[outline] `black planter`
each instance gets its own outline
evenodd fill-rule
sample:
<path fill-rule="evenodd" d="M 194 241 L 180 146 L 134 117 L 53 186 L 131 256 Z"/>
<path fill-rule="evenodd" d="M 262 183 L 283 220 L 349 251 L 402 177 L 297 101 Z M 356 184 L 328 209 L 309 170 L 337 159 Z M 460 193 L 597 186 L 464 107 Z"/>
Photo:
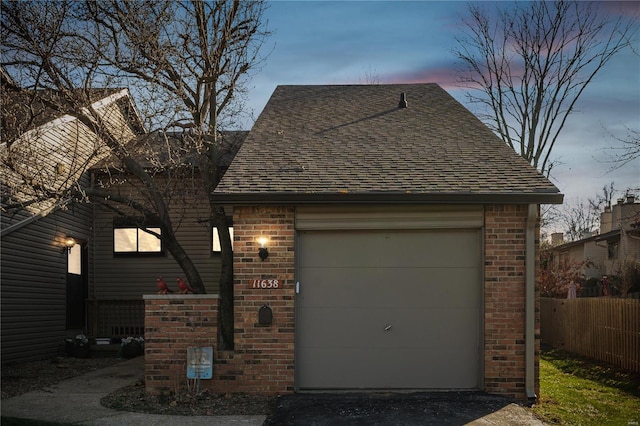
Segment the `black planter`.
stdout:
<path fill-rule="evenodd" d="M 121 349 L 121 354 L 122 358 L 128 359 L 140 356 L 144 354 L 144 350 L 142 345 L 138 343 L 131 343 L 124 345 Z"/>

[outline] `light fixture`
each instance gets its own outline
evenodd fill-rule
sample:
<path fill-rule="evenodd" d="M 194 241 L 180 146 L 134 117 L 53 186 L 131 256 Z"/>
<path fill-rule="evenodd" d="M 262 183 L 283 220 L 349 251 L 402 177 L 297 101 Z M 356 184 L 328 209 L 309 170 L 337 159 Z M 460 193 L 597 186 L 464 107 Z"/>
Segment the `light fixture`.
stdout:
<path fill-rule="evenodd" d="M 262 261 L 264 261 L 269 255 L 268 251 L 266 247 L 266 244 L 268 240 L 266 237 L 261 237 L 257 240 L 260 245 L 259 252 L 258 254 Z"/>
<path fill-rule="evenodd" d="M 70 254 L 72 247 L 73 247 L 76 245 L 76 241 L 71 237 L 66 237 L 63 244 L 63 251 L 66 250 L 68 254 L 69 252 Z"/>

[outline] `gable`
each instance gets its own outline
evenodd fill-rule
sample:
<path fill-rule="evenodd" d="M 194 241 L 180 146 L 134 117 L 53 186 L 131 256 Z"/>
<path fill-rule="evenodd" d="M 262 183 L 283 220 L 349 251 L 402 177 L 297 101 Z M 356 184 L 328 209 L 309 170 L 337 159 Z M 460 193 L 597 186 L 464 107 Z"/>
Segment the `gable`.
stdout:
<path fill-rule="evenodd" d="M 282 202 L 310 201 L 447 202 L 485 202 L 501 200 L 515 202 L 561 202 L 562 197 L 557 188 L 498 138 L 470 112 L 436 84 L 409 84 L 411 85 L 278 86 L 214 194 L 220 200 L 239 202 L 275 201 Z M 406 94 L 407 108 L 399 107 L 402 93 Z"/>
<path fill-rule="evenodd" d="M 3 101 L 7 102 L 2 109 L 3 138 L 0 148 L 0 168 L 3 174 L 2 191 L 2 207 L 22 205 L 27 213 L 33 217 L 46 215 L 67 201 L 48 198 L 50 193 L 63 193 L 78 181 L 90 165 L 107 156 L 110 151 L 101 138 L 74 116 L 55 111 L 47 106 L 56 95 L 52 91 L 24 92 L 3 92 Z M 145 131 L 127 89 L 89 90 L 93 102 L 92 106 L 112 136 L 126 144 Z"/>

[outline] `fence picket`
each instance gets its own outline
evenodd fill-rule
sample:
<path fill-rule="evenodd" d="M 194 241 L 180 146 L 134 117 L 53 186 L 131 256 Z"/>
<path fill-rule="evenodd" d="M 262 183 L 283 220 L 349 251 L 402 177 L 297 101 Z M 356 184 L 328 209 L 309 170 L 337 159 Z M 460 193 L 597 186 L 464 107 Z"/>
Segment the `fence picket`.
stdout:
<path fill-rule="evenodd" d="M 542 343 L 563 350 L 607 362 L 632 371 L 640 372 L 640 299 L 603 298 L 558 299 L 541 298 L 540 310 Z"/>

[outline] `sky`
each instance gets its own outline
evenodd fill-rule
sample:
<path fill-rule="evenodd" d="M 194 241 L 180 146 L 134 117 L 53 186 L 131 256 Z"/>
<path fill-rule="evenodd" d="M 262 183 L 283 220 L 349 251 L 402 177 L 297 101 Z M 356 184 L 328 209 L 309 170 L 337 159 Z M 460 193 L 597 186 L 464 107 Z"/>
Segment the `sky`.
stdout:
<path fill-rule="evenodd" d="M 248 103 L 256 119 L 277 85 L 305 84 L 438 83 L 455 98 L 473 111 L 456 82 L 458 64 L 452 52 L 462 27 L 462 19 L 468 14 L 466 1 L 269 1 L 265 17 L 271 33 L 263 48 L 268 55 L 260 70 L 251 79 Z M 620 198 L 626 189 L 633 187 L 640 196 L 640 159 L 612 171 L 612 164 L 607 162 L 613 153 L 607 148 L 619 144 L 610 134 L 625 137 L 624 127 L 640 129 L 640 55 L 627 51 L 611 60 L 581 96 L 574 113 L 569 117 L 551 157 L 558 162 L 550 178 L 565 196 L 565 204 L 593 198 L 602 192 L 602 187 L 614 182 Z M 622 12 L 640 17 L 640 2 L 603 2 L 603 13 Z M 636 52 L 640 52 L 639 33 L 634 44 Z M 496 4 L 483 2 L 485 6 L 492 8 Z M 500 7 L 511 3 L 499 2 Z"/>

